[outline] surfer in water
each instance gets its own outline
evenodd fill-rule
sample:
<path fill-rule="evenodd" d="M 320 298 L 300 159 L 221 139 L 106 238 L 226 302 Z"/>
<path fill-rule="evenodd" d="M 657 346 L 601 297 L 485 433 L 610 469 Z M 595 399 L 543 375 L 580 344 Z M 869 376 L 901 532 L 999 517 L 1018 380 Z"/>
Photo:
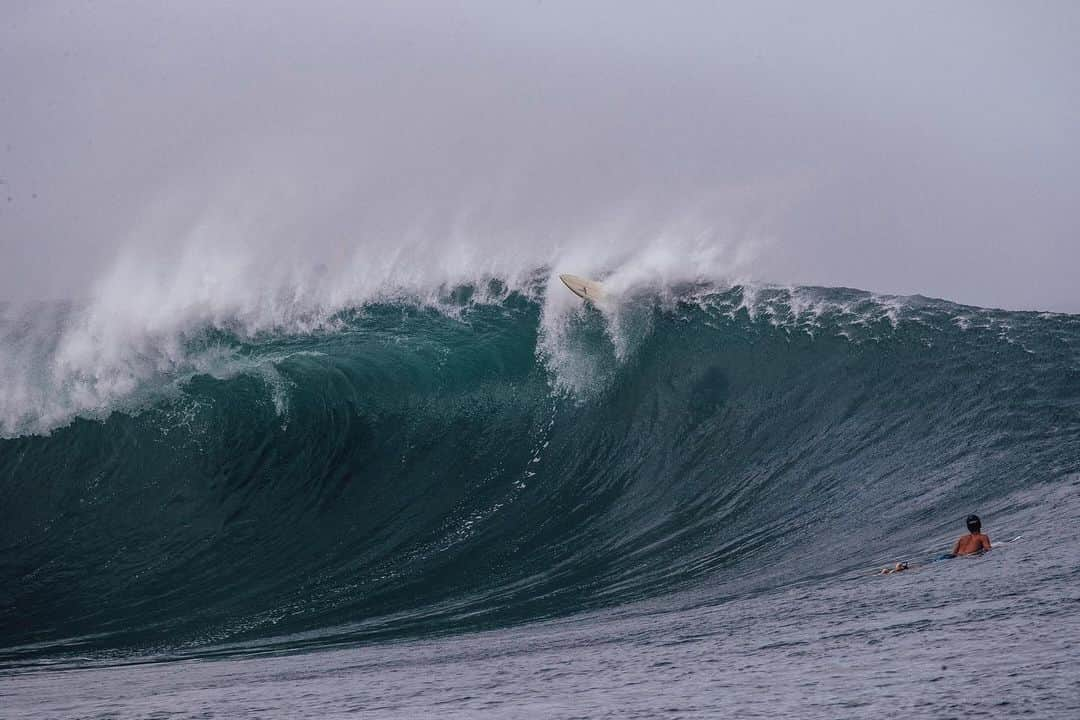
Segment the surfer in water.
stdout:
<path fill-rule="evenodd" d="M 977 515 L 971 514 L 966 519 L 966 525 L 970 533 L 959 538 L 953 548 L 951 556 L 971 555 L 992 549 L 989 537 L 981 531 L 981 520 Z"/>
<path fill-rule="evenodd" d="M 905 571 L 910 568 L 909 564 L 905 562 L 898 562 L 892 567 L 885 567 L 880 570 L 878 574 L 891 574 Z"/>
<path fill-rule="evenodd" d="M 966 523 L 969 533 L 958 539 L 951 552 L 939 557 L 934 561 L 938 561 L 965 555 L 971 555 L 981 553 L 991 549 L 991 543 L 989 537 L 981 531 L 981 520 L 977 515 L 971 514 L 966 519 Z M 892 574 L 905 571 L 922 565 L 924 563 L 917 563 L 897 562 L 894 566 L 882 568 L 877 574 Z"/>

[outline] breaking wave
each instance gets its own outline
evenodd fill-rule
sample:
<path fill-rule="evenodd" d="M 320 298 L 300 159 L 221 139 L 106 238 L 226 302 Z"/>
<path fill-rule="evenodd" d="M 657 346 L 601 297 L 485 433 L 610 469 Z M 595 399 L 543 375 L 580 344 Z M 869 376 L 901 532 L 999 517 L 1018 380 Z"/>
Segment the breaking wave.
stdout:
<path fill-rule="evenodd" d="M 0 316 L 0 487 L 7 517 L 0 527 L 0 654 L 10 662 L 44 654 L 122 653 L 231 646 L 292 646 L 488 627 L 664 596 L 684 589 L 731 597 L 814 575 L 843 573 L 895 548 L 917 551 L 931 538 L 946 538 L 972 506 L 1005 513 L 1015 493 L 1080 472 L 1080 317 L 977 309 L 920 297 L 898 298 L 845 289 L 621 283 L 608 304 L 581 304 L 544 268 L 526 276 L 400 290 L 352 303 L 279 296 L 189 312 L 113 304 L 6 306 Z"/>

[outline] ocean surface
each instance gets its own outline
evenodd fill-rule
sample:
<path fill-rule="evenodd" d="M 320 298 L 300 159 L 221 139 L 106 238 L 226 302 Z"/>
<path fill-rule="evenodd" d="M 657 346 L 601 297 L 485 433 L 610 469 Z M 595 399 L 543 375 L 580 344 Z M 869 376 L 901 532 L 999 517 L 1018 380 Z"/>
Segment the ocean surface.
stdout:
<path fill-rule="evenodd" d="M 120 319 L 90 302 L 0 306 L 0 718 L 387 718 L 1080 717 L 1080 316 L 981 309 L 920 297 L 894 297 L 847 289 L 693 284 L 630 288 L 597 305 L 581 303 L 542 268 L 525 284 L 490 280 L 283 312 L 255 323 L 239 312 L 198 311 L 177 318 L 136 313 Z M 968 513 L 978 513 L 996 548 L 983 556 L 933 562 L 961 535 Z M 901 559 L 914 565 L 905 574 L 874 574 Z"/>

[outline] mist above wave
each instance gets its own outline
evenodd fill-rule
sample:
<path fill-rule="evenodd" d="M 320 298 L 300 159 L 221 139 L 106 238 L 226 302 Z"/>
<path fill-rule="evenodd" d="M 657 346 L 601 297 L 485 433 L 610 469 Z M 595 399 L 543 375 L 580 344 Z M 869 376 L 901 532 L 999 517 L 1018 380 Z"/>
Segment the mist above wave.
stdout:
<path fill-rule="evenodd" d="M 838 320 L 844 327 L 836 332 L 852 340 L 866 334 L 865 328 L 882 320 L 895 328 L 904 307 L 917 309 L 921 301 L 847 291 L 784 288 L 749 281 L 757 242 L 751 239 L 725 243 L 707 231 L 691 232 L 687 225 L 627 242 L 612 231 L 551 245 L 451 239 L 438 242 L 418 240 L 392 245 L 362 244 L 331 263 L 289 248 L 271 248 L 225 240 L 227 222 L 201 224 L 177 247 L 134 246 L 119 255 L 87 301 L 3 306 L 0 316 L 0 437 L 48 433 L 78 417 L 101 418 L 116 410 L 134 411 L 157 398 L 176 394 L 193 375 L 230 377 L 238 373 L 272 373 L 276 355 L 246 351 L 243 346 L 265 336 L 336 332 L 348 312 L 377 304 L 401 304 L 459 317 L 466 307 L 501 303 L 514 294 L 540 306 L 540 322 L 535 353 L 547 370 L 554 389 L 584 398 L 601 386 L 650 334 L 653 302 L 672 308 L 679 302 L 700 304 L 722 314 L 745 312 L 747 319 L 783 325 L 813 334 L 823 316 Z M 593 307 L 564 291 L 557 277 L 564 271 L 602 278 L 613 301 Z M 961 328 L 994 326 L 993 313 L 953 306 Z M 580 325 L 590 312 L 598 313 L 604 348 L 584 341 Z M 723 289 L 739 287 L 738 295 L 723 295 Z"/>
<path fill-rule="evenodd" d="M 395 243 L 361 242 L 353 246 L 313 243 L 310 247 L 239 241 L 257 231 L 217 214 L 187 231 L 185 241 L 174 246 L 145 241 L 123 250 L 95 284 L 89 299 L 58 305 L 7 305 L 0 323 L 0 436 L 47 432 L 79 416 L 95 417 L 139 402 L 149 386 L 159 391 L 194 373 L 227 372 L 236 350 L 220 338 L 208 340 L 207 331 L 219 331 L 238 338 L 251 338 L 263 333 L 309 333 L 333 329 L 339 312 L 373 303 L 398 302 L 457 312 L 458 302 L 449 299 L 455 288 L 469 286 L 471 303 L 498 302 L 513 292 L 554 306 L 553 318 L 572 307 L 571 299 L 545 290 L 560 272 L 603 273 L 615 289 L 687 281 L 722 280 L 745 268 L 753 254 L 753 242 L 725 244 L 700 227 L 694 235 L 679 228 L 653 235 L 640 234 L 636 243 L 597 229 L 588 236 L 549 244 L 453 237 L 431 240 L 419 235 Z M 143 231 L 153 233 L 152 222 Z"/>

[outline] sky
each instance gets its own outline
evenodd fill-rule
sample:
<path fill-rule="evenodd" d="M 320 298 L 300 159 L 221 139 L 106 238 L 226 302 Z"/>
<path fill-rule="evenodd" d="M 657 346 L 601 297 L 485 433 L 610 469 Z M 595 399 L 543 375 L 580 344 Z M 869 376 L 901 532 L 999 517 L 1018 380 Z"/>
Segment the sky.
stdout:
<path fill-rule="evenodd" d="M 724 245 L 732 274 L 765 282 L 855 287 L 883 293 L 920 294 L 984 306 L 1080 313 L 1080 4 L 1069 2 L 661 2 L 476 0 L 472 2 L 95 2 L 6 0 L 0 16 L 0 300 L 27 301 L 92 296 L 123 263 L 168 268 L 195 248 L 228 247 L 279 261 L 356 267 L 356 261 L 442 264 L 494 259 L 558 263 L 566 248 L 607 253 L 669 243 L 677 263 L 682 247 Z"/>

